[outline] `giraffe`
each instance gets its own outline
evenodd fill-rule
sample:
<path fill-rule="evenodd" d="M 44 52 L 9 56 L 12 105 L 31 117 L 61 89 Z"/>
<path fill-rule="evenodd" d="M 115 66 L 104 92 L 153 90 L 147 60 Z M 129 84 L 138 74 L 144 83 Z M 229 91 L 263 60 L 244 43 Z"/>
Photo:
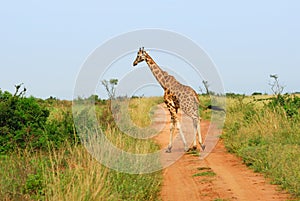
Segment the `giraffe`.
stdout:
<path fill-rule="evenodd" d="M 182 84 L 176 80 L 174 76 L 170 75 L 165 71 L 160 68 L 156 63 L 144 49 L 145 48 L 140 48 L 137 53 L 137 57 L 133 63 L 133 66 L 135 66 L 139 63 L 145 61 L 152 72 L 154 76 L 158 82 L 164 90 L 164 101 L 170 113 L 171 117 L 170 134 L 170 138 L 168 146 L 166 152 L 170 153 L 172 148 L 173 135 L 176 128 L 178 129 L 182 140 L 184 145 L 184 150 L 187 151 L 189 150 L 188 146 L 181 128 L 181 124 L 178 120 L 177 114 L 179 107 L 187 115 L 192 118 L 193 122 L 194 135 L 193 148 L 194 150 L 197 149 L 197 141 L 196 143 L 197 134 L 198 132 L 198 140 L 200 145 L 203 151 L 205 149 L 205 145 L 202 143 L 202 139 L 200 125 L 200 119 L 198 109 L 200 102 L 197 93 L 190 87 Z"/>

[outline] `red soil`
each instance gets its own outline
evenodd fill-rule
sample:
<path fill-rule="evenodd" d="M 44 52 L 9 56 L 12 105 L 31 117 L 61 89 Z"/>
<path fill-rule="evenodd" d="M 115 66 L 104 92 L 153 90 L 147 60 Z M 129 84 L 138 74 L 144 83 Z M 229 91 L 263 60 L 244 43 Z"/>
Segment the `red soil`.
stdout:
<path fill-rule="evenodd" d="M 276 201 L 287 200 L 290 198 L 289 194 L 279 190 L 279 186 L 271 185 L 260 173 L 255 173 L 244 165 L 241 159 L 227 152 L 225 148 L 222 140 L 216 140 L 217 144 L 211 147 L 212 150 L 207 157 L 201 159 L 197 156 L 190 154 L 183 154 L 178 160 L 178 152 L 183 151 L 183 144 L 175 142 L 172 151 L 173 155 L 166 153 L 162 153 L 162 162 L 173 160 L 172 165 L 163 170 L 163 181 L 161 193 L 161 199 L 164 201 L 187 200 L 191 201 L 198 200 L 210 201 L 217 200 L 221 200 L 258 201 L 256 200 L 269 201 L 273 200 Z M 169 129 L 170 117 L 166 109 L 162 109 L 155 114 L 155 118 L 160 120 L 160 128 L 164 127 L 161 131 L 155 138 L 162 147 L 166 149 L 169 139 Z M 184 132 L 193 132 L 192 126 L 183 115 L 181 119 Z M 204 139 L 210 125 L 210 121 L 201 121 L 201 130 Z M 220 132 L 216 128 L 216 132 Z"/>

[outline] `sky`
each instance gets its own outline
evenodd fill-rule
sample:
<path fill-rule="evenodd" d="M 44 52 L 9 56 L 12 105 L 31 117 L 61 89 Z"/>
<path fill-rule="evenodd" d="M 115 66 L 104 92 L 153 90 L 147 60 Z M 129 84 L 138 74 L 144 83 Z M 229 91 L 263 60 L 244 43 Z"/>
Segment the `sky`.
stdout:
<path fill-rule="evenodd" d="M 210 1 L 194 0 L 189 1 L 169 0 L 138 1 L 134 0 L 124 1 L 113 0 L 109 1 L 70 1 L 13 0 L 0 2 L 0 90 L 14 92 L 14 84 L 24 83 L 27 90 L 27 95 L 41 98 L 56 97 L 60 99 L 72 99 L 77 77 L 85 61 L 93 51 L 107 41 L 121 34 L 137 30 L 152 28 L 172 31 L 188 37 L 204 50 L 213 61 L 223 82 L 225 92 L 248 94 L 255 92 L 270 93 L 270 74 L 277 74 L 280 82 L 285 87 L 284 92 L 300 92 L 300 86 L 299 78 L 300 70 L 300 2 L 296 0 L 279 1 L 275 0 L 266 0 L 262 1 L 214 0 Z M 201 80 L 198 84 L 193 84 L 193 88 L 198 92 L 201 85 Z M 162 95 L 162 90 L 157 90 L 157 95 Z M 157 61 L 160 65 L 159 56 L 156 52 Z M 161 61 L 164 65 L 168 65 L 167 61 Z M 134 60 L 134 53 L 132 57 L 130 63 Z M 188 75 L 181 74 L 188 79 Z M 170 66 L 175 62 L 170 61 Z M 155 91 L 159 88 L 155 86 Z M 99 80 L 99 89 L 101 85 Z M 129 65 L 126 69 L 130 69 Z"/>

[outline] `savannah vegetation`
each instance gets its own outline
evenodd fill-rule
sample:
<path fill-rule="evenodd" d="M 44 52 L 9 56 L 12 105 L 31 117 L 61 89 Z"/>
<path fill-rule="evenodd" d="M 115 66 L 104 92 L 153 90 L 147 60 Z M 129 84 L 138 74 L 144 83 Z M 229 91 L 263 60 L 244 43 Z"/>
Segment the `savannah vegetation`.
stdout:
<path fill-rule="evenodd" d="M 273 184 L 277 184 L 299 199 L 300 197 L 300 96 L 297 94 L 282 94 L 283 88 L 279 83 L 277 75 L 270 75 L 275 80 L 269 84 L 275 95 L 254 95 L 250 96 L 230 94 L 227 98 L 227 102 L 226 119 L 222 137 L 229 152 L 235 153 L 243 159 L 244 163 L 257 172 L 263 173 L 266 177 L 270 179 Z"/>
<path fill-rule="evenodd" d="M 110 169 L 102 165 L 90 155 L 82 144 L 77 134 L 72 117 L 72 102 L 61 100 L 51 97 L 45 100 L 32 97 L 25 97 L 26 88 L 17 84 L 15 94 L 0 90 L 0 200 L 159 200 L 159 195 L 162 178 L 161 171 L 149 174 L 127 174 Z M 270 85 L 275 95 L 263 95 L 259 92 L 249 96 L 230 93 L 226 98 L 226 120 L 222 136 L 227 150 L 241 157 L 245 164 L 257 172 L 261 172 L 275 184 L 279 185 L 297 198 L 300 198 L 300 99 L 298 94 L 282 94 L 282 89 L 275 75 L 274 80 Z M 106 136 L 118 147 L 127 151 L 141 153 L 154 152 L 160 148 L 151 140 L 144 141 L 130 137 L 119 130 L 112 115 L 110 110 L 119 109 L 117 105 L 111 107 L 111 100 L 101 100 L 96 94 L 88 98 L 95 101 L 97 119 Z M 151 123 L 150 117 L 156 105 L 163 102 L 162 97 L 154 97 L 148 98 L 132 97 L 129 102 L 129 117 L 137 126 L 146 127 Z M 111 96 L 110 99 L 114 99 L 113 85 L 117 85 L 117 80 L 103 82 Z M 208 95 L 201 95 L 200 99 L 204 105 L 210 105 L 210 99 Z M 208 120 L 211 113 L 206 110 L 201 110 L 201 117 Z"/>
<path fill-rule="evenodd" d="M 129 174 L 116 171 L 103 166 L 88 153 L 77 135 L 72 118 L 72 102 L 60 100 L 52 97 L 45 100 L 24 96 L 26 89 L 18 85 L 14 94 L 0 90 L 0 200 L 157 200 L 161 183 L 161 172 L 157 172 L 149 174 Z M 160 148 L 152 141 L 143 142 L 123 134 L 116 126 L 110 111 L 110 100 L 99 100 L 96 96 L 91 96 L 95 103 L 97 118 L 105 135 L 123 150 L 133 151 L 132 147 L 138 152 L 152 152 Z M 135 124 L 143 126 L 149 125 L 150 121 L 148 111 L 163 100 L 160 98 L 149 98 L 145 101 L 137 98 L 130 100 L 129 110 Z M 147 111 L 143 114 L 137 111 Z"/>

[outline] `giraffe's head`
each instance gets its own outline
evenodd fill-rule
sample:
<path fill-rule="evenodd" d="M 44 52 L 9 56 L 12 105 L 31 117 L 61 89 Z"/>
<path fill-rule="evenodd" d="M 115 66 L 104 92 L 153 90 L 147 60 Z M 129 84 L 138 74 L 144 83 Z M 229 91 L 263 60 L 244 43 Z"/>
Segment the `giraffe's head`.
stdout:
<path fill-rule="evenodd" d="M 145 50 L 144 51 L 144 47 L 143 47 L 141 48 L 140 48 L 137 54 L 137 56 L 134 62 L 133 61 L 133 66 L 136 66 L 137 64 L 146 60 L 146 54 L 147 54 Z"/>

